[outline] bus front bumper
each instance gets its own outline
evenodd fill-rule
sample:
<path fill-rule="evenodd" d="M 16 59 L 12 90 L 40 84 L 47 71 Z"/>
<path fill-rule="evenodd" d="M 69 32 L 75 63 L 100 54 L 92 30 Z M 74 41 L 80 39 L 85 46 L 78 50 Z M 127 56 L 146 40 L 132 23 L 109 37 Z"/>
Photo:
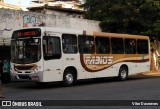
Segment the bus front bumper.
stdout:
<path fill-rule="evenodd" d="M 37 74 L 22 74 L 12 73 L 11 76 L 11 81 L 35 81 L 39 82 L 40 80 L 39 75 Z"/>

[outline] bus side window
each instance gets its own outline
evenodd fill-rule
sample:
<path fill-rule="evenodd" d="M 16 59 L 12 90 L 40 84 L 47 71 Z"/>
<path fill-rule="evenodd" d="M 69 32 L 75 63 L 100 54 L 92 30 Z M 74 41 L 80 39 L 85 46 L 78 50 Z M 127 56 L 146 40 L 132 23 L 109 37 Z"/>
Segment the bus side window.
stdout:
<path fill-rule="evenodd" d="M 112 52 L 114 54 L 124 54 L 124 47 L 123 38 L 111 38 L 111 42 Z"/>
<path fill-rule="evenodd" d="M 50 56 L 52 56 L 54 48 L 53 50 L 53 44 L 54 43 L 50 42 L 48 44 L 48 51 L 47 55 Z"/>
<path fill-rule="evenodd" d="M 148 48 L 148 40 L 144 40 L 138 39 L 137 42 L 137 50 L 138 54 L 148 54 L 149 53 Z"/>
<path fill-rule="evenodd" d="M 60 38 L 59 37 L 47 36 L 46 35 L 43 39 L 43 49 L 44 59 L 46 60 L 53 59 L 57 59 L 61 58 L 61 53 Z"/>
<path fill-rule="evenodd" d="M 73 54 L 77 53 L 77 36 L 73 34 L 64 34 L 63 33 L 62 38 L 63 52 L 65 53 L 69 53 Z"/>
<path fill-rule="evenodd" d="M 46 38 L 43 38 L 43 53 L 44 57 L 47 56 L 47 42 Z"/>
<path fill-rule="evenodd" d="M 110 43 L 109 38 L 105 37 L 97 37 L 95 38 L 96 44 L 96 53 L 101 54 L 105 54 L 110 53 Z"/>
<path fill-rule="evenodd" d="M 136 40 L 134 39 L 127 39 L 126 37 L 125 42 L 125 53 L 128 54 L 136 54 Z"/>
<path fill-rule="evenodd" d="M 95 49 L 93 48 L 95 48 L 94 43 L 94 37 L 92 36 L 87 36 L 79 35 L 78 37 L 79 51 L 81 54 L 84 53 L 90 54 L 88 53 L 94 53 Z"/>
<path fill-rule="evenodd" d="M 45 44 L 43 44 L 43 48 L 44 56 L 46 56 L 46 49 L 45 46 L 46 48 Z"/>

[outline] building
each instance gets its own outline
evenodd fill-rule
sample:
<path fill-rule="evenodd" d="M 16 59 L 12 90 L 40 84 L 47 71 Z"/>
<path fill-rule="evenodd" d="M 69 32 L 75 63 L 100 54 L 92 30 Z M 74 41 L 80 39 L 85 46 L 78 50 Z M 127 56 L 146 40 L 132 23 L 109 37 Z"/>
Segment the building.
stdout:
<path fill-rule="evenodd" d="M 30 6 L 28 8 L 29 11 L 42 13 L 55 15 L 59 15 L 67 17 L 82 18 L 82 16 L 84 12 L 83 8 L 82 7 L 82 1 L 76 0 L 32 0 Z"/>
<path fill-rule="evenodd" d="M 7 20 L 6 16 L 0 16 L 0 57 L 3 58 L 1 57 L 5 58 L 3 57 L 9 58 L 10 56 L 10 46 L 7 46 L 9 45 L 5 43 L 9 42 L 6 40 L 11 40 L 9 38 L 5 37 L 2 36 L 3 32 L 7 27 L 7 25 L 9 29 L 9 26 L 5 23 L 10 22 L 10 17 L 7 21 L 6 18 Z M 22 8 L 21 7 L 9 4 L 3 2 L 3 0 L 1 0 L 0 3 L 0 9 L 3 8 L 3 9 L 18 10 L 22 10 Z M 12 26 L 12 25 L 13 24 L 9 25 Z"/>
<path fill-rule="evenodd" d="M 2 8 L 14 10 L 22 10 L 22 8 L 18 6 L 13 5 L 5 3 L 3 2 L 4 1 L 0 2 L 0 8 Z"/>
<path fill-rule="evenodd" d="M 6 18 L 7 20 L 6 16 L 0 16 L 0 56 L 2 59 L 6 58 L 4 59 L 9 59 L 10 57 L 10 47 L 7 42 L 10 42 L 7 40 L 10 40 L 10 38 L 4 37 L 2 35 L 6 28 L 7 28 L 7 24 L 5 23 L 10 22 L 10 17 L 7 21 Z M 3 9 L 18 10 L 22 10 L 22 8 L 21 7 L 9 4 L 3 2 L 3 0 L 1 0 L 0 3 L 0 9 L 2 9 L 3 7 Z M 10 28 L 12 25 L 11 23 Z M 9 29 L 9 26 L 8 27 Z"/>

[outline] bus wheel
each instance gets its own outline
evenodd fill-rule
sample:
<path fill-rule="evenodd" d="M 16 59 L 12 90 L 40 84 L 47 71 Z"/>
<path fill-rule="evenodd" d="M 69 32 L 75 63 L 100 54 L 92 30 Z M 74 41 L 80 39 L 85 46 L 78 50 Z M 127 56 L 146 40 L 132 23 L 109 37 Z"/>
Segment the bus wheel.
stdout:
<path fill-rule="evenodd" d="M 75 81 L 76 78 L 75 77 L 73 70 L 69 69 L 68 69 L 66 70 L 65 70 L 63 78 L 63 84 L 68 87 L 73 85 Z"/>
<path fill-rule="evenodd" d="M 122 81 L 126 80 L 128 76 L 128 71 L 126 67 L 124 66 L 122 66 L 119 70 L 119 74 L 118 79 Z"/>

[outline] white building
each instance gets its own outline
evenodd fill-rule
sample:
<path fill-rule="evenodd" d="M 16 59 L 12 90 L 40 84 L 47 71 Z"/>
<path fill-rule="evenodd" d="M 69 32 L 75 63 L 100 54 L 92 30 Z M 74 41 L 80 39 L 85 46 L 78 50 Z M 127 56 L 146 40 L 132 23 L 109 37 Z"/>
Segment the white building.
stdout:
<path fill-rule="evenodd" d="M 82 3 L 83 3 L 82 1 L 72 0 L 32 0 L 30 6 L 29 5 L 28 10 L 32 11 L 33 12 L 45 13 L 46 14 L 59 15 L 67 17 L 82 18 L 82 16 L 84 12 L 84 11 L 82 7 Z"/>

